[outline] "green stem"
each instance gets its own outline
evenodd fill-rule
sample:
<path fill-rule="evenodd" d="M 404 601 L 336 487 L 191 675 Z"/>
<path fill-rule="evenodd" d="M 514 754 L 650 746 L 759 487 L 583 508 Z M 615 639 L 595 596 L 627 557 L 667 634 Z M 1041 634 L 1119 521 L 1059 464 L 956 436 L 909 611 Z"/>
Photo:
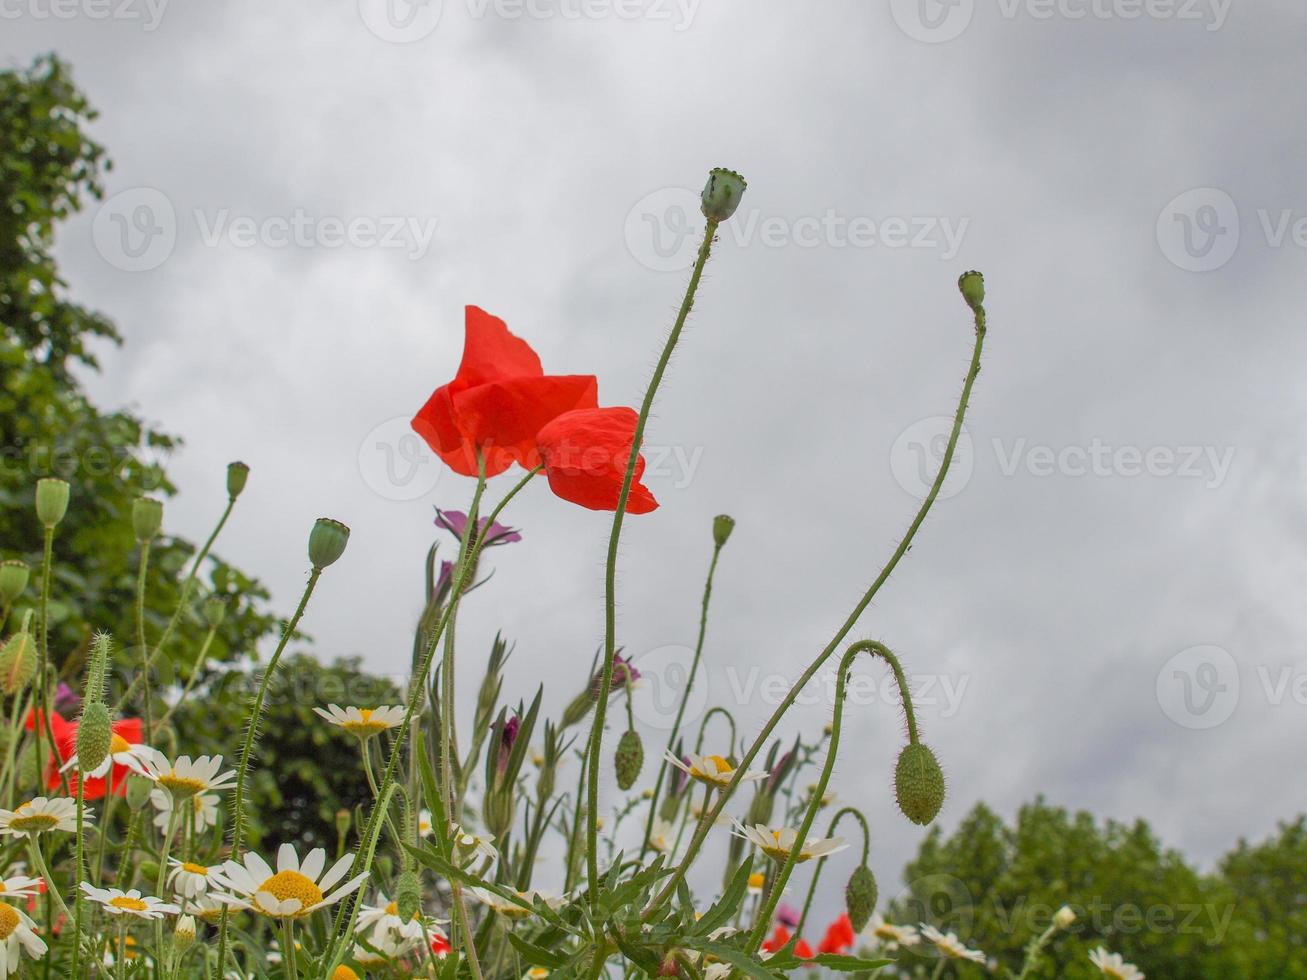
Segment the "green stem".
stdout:
<path fill-rule="evenodd" d="M 714 818 L 737 788 L 744 774 L 802 690 L 829 659 L 860 618 L 910 548 L 913 540 L 938 496 L 948 472 L 954 455 L 972 390 L 979 371 L 986 330 L 984 309 L 976 312 L 976 327 L 973 354 L 956 410 L 952 429 L 938 473 L 925 499 L 919 508 L 904 537 L 885 565 L 828 644 L 798 679 L 767 721 L 736 770 L 735 776 L 719 800 Z M 675 892 L 701 847 L 706 833 L 693 838 L 684 858 L 646 910 L 646 916 L 664 904 Z"/>
<path fill-rule="evenodd" d="M 198 682 L 201 672 L 201 667 L 206 663 L 208 651 L 216 635 L 217 627 L 210 627 L 192 665 L 192 669 L 181 694 L 176 702 L 170 706 L 158 723 L 158 727 L 162 728 L 171 718 L 174 713 L 182 706 Z"/>
<path fill-rule="evenodd" d="M 63 915 L 71 922 L 73 917 L 66 905 L 42 855 L 38 835 L 29 835 L 29 850 L 35 867 L 39 875 L 44 879 L 46 886 L 46 893 L 52 897 L 55 904 Z"/>
<path fill-rule="evenodd" d="M 861 828 L 863 839 L 861 866 L 867 866 L 869 855 L 870 832 L 866 819 L 862 813 L 853 807 L 845 807 L 836 813 L 830 824 L 825 836 L 829 838 L 833 837 L 840 821 L 846 815 L 855 817 Z M 796 933 L 802 935 L 818 884 L 828 858 L 823 856 L 819 859 L 811 880 Z"/>
<path fill-rule="evenodd" d="M 172 842 L 176 832 L 181 807 L 184 803 L 193 811 L 193 805 L 190 799 L 183 801 L 174 798 L 172 807 L 169 812 L 166 832 L 161 848 L 155 886 L 154 894 L 162 899 L 168 870 L 168 861 Z M 161 958 L 163 951 L 163 919 L 155 922 L 156 956 Z"/>
<path fill-rule="evenodd" d="M 291 980 L 298 980 L 298 967 L 295 947 L 293 918 L 287 917 L 282 920 L 283 961 L 287 966 L 287 977 Z"/>
<path fill-rule="evenodd" d="M 38 761 L 38 793 L 45 790 L 44 768 L 40 761 L 45 758 L 42 748 L 42 737 L 48 739 L 52 756 L 59 758 L 51 720 L 50 691 L 51 669 L 48 645 L 48 607 L 51 593 L 54 527 L 44 528 L 42 576 L 39 609 L 39 624 L 38 644 L 39 664 L 35 680 L 36 695 L 40 708 L 40 720 L 34 725 L 36 757 Z M 68 784 L 64 774 L 60 772 L 61 788 L 66 792 Z"/>
<path fill-rule="evenodd" d="M 84 776 L 79 772 L 76 800 L 76 825 L 75 858 L 73 881 L 75 914 L 72 920 L 74 939 L 72 955 L 72 976 L 79 976 L 81 946 L 83 938 L 83 895 L 81 885 L 83 877 L 84 855 L 84 810 L 85 806 L 84 791 Z M 53 887 L 51 883 L 47 883 L 47 888 Z"/>
<path fill-rule="evenodd" d="M 147 540 L 140 543 L 140 553 L 135 598 L 135 610 L 137 645 L 143 659 L 140 676 L 144 700 L 142 716 L 143 741 L 149 745 L 151 740 L 151 690 L 150 686 L 151 658 L 145 635 L 145 593 L 151 548 L 151 542 Z"/>
<path fill-rule="evenodd" d="M 645 428 L 656 394 L 693 305 L 698 286 L 710 253 L 718 222 L 709 218 L 688 286 L 679 311 L 643 399 L 614 515 L 607 553 L 605 583 L 605 652 L 599 692 L 589 742 L 589 762 L 587 804 L 587 871 L 591 905 L 597 909 L 601 901 L 597 851 L 597 820 L 600 761 L 607 705 L 611 690 L 616 643 L 616 569 L 620 538 Z"/>

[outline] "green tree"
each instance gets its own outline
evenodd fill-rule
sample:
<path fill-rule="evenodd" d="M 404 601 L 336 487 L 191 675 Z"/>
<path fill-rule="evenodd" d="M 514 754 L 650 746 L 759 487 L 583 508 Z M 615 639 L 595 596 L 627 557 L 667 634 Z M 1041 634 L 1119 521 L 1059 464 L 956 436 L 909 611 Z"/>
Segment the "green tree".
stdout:
<path fill-rule="evenodd" d="M 1299 817 L 1296 822 L 1281 824 L 1278 834 L 1261 844 L 1251 845 L 1243 840 L 1220 864 L 1220 874 L 1230 892 L 1235 912 L 1226 944 L 1228 976 L 1280 978 L 1284 980 L 1304 980 L 1307 976 L 1307 817 Z"/>

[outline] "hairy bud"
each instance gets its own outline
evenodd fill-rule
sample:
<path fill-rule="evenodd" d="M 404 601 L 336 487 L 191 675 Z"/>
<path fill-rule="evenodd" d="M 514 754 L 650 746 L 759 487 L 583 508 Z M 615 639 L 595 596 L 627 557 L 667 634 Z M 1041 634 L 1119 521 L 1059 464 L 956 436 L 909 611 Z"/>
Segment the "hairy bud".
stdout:
<path fill-rule="evenodd" d="M 628 729 L 622 736 L 617 746 L 615 756 L 615 765 L 618 787 L 624 791 L 630 789 L 638 778 L 642 769 L 644 758 L 643 744 L 639 733 L 633 729 Z"/>
<path fill-rule="evenodd" d="M 924 826 L 934 820 L 942 806 L 945 796 L 945 782 L 941 768 L 934 754 L 927 746 L 917 743 L 909 743 L 902 751 L 897 763 L 895 775 L 895 788 L 898 805 L 906 817 L 914 823 Z"/>
<path fill-rule="evenodd" d="M 397 883 L 395 896 L 398 916 L 405 923 L 410 922 L 420 911 L 422 895 L 420 882 L 417 873 L 413 871 L 405 871 L 400 876 Z"/>
<path fill-rule="evenodd" d="M 867 866 L 863 865 L 855 869 L 845 888 L 846 908 L 855 932 L 861 932 L 866 926 L 875 909 L 878 897 L 878 887 L 874 875 Z"/>
<path fill-rule="evenodd" d="M 8 639 L 0 649 L 0 687 L 6 695 L 11 696 L 25 689 L 35 676 L 37 665 L 36 642 L 24 623 L 24 629 Z"/>
<path fill-rule="evenodd" d="M 112 741 L 112 729 L 110 716 L 107 708 L 103 702 L 98 700 L 88 700 L 84 705 L 77 732 L 76 743 L 78 759 L 78 769 L 83 773 L 91 772 L 97 769 L 109 755 Z"/>

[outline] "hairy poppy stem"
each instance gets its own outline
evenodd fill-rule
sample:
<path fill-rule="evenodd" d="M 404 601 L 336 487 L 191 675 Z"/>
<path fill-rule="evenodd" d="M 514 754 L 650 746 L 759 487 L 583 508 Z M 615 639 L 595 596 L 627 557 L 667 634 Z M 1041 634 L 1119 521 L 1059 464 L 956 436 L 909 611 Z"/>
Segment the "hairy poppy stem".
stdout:
<path fill-rule="evenodd" d="M 738 786 L 744 774 L 801 691 L 829 659 L 856 623 L 907 552 L 937 497 L 947 476 L 959 439 L 974 383 L 979 373 L 986 328 L 986 315 L 982 305 L 974 307 L 975 323 L 975 340 L 972 357 L 955 414 L 953 426 L 936 478 L 902 540 L 873 582 L 829 643 L 798 679 L 767 721 L 737 768 L 731 782 L 721 795 L 713 814 L 714 821 Z M 706 836 L 706 830 L 692 839 L 683 859 L 645 911 L 647 916 L 668 901 L 684 878 Z"/>
<path fill-rule="evenodd" d="M 614 516 L 607 554 L 605 590 L 605 653 L 598 696 L 589 743 L 589 762 L 587 802 L 587 868 L 590 902 L 597 909 L 601 901 L 597 849 L 597 820 L 600 760 L 607 704 L 611 691 L 616 640 L 615 636 L 616 564 L 622 528 L 646 424 L 658 389 L 692 307 L 703 270 L 709 257 L 719 221 L 709 218 L 689 283 L 677 317 L 647 389 L 641 407 Z"/>

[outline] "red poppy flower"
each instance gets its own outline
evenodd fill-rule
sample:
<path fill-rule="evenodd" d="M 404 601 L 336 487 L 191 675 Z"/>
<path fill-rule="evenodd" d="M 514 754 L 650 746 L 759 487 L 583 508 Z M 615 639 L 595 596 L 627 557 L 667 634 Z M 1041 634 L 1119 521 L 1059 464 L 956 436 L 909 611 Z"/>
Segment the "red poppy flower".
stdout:
<path fill-rule="evenodd" d="M 515 463 L 530 468 L 536 465 L 535 436 L 545 424 L 565 411 L 597 406 L 597 380 L 593 375 L 545 376 L 539 358 L 527 343 L 509 332 L 503 321 L 472 305 L 466 308 L 464 353 L 455 379 L 437 389 L 411 422 L 413 428 L 455 473 L 476 477 L 478 452 L 484 455 L 486 476 L 498 475 Z"/>
<path fill-rule="evenodd" d="M 819 952 L 841 954 L 853 946 L 856 941 L 856 934 L 848 914 L 843 914 L 830 924 L 819 947 Z"/>
<path fill-rule="evenodd" d="M 432 939 L 431 947 L 434 955 L 439 958 L 445 957 L 453 948 L 446 937 L 436 932 Z"/>
<path fill-rule="evenodd" d="M 66 780 L 71 795 L 76 795 L 79 776 L 75 770 L 60 775 L 60 768 L 76 754 L 78 724 L 68 722 L 53 711 L 50 718 L 55 740 L 54 752 L 47 758 L 46 783 L 49 790 L 58 790 Z M 127 777 L 133 772 L 129 766 L 115 762 L 106 777 L 90 777 L 85 780 L 84 798 L 88 801 L 102 799 L 108 790 L 119 796 L 125 796 Z M 114 754 L 126 751 L 130 746 L 142 744 L 142 721 L 138 718 L 126 718 L 113 723 L 111 727 L 112 739 L 110 753 Z M 28 728 L 36 721 L 29 713 Z"/>
<path fill-rule="evenodd" d="M 537 441 L 550 486 L 558 497 L 591 509 L 612 511 L 616 509 L 638 422 L 637 412 L 627 407 L 576 409 L 560 415 L 541 429 Z M 657 508 L 658 503 L 649 490 L 639 482 L 645 467 L 645 460 L 641 455 L 637 460 L 627 508 L 631 514 L 645 514 Z"/>
<path fill-rule="evenodd" d="M 772 937 L 761 945 L 762 953 L 773 954 L 781 950 L 790 942 L 792 933 L 782 925 L 777 925 Z M 813 953 L 806 941 L 800 938 L 795 944 L 794 952 L 797 957 L 804 959 L 809 959 L 813 957 Z"/>

